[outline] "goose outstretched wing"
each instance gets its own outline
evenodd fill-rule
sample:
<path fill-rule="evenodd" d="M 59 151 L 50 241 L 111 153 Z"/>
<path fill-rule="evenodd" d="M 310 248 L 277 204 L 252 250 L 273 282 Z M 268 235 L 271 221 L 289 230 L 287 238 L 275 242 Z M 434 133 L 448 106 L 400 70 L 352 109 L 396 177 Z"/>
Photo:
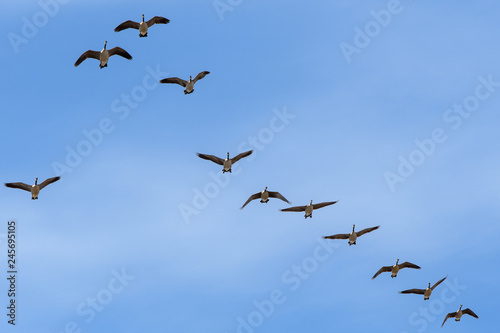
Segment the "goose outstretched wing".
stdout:
<path fill-rule="evenodd" d="M 39 186 L 40 190 L 47 186 L 48 185 L 55 182 L 59 180 L 61 178 L 58 176 L 56 177 L 54 177 L 46 179 L 46 180 L 39 184 Z"/>
<path fill-rule="evenodd" d="M 257 199 L 261 197 L 261 193 L 259 192 L 260 193 L 256 193 L 250 196 L 240 209 L 242 209 L 251 201 Z"/>
<path fill-rule="evenodd" d="M 224 165 L 224 160 L 220 158 L 213 155 L 210 155 L 197 153 L 197 156 L 203 159 L 212 161 L 213 162 L 220 165 Z"/>
<path fill-rule="evenodd" d="M 186 87 L 187 83 L 188 82 L 184 80 L 177 77 L 170 77 L 172 78 L 167 78 L 160 80 L 160 83 L 169 83 L 178 84 L 184 87 Z"/>
<path fill-rule="evenodd" d="M 32 186 L 29 185 L 21 182 L 17 182 L 15 183 L 5 183 L 5 185 L 6 187 L 15 188 L 21 189 L 26 191 L 31 192 Z"/>
<path fill-rule="evenodd" d="M 364 229 L 360 231 L 356 232 L 356 236 L 359 237 L 365 234 L 375 230 L 379 228 L 379 226 L 375 226 L 377 227 L 372 227 Z"/>
<path fill-rule="evenodd" d="M 129 20 L 122 23 L 115 28 L 114 31 L 117 32 L 130 28 L 137 29 L 139 29 L 140 23 Z"/>
<path fill-rule="evenodd" d="M 115 47 L 111 49 L 109 49 L 109 56 L 118 55 L 127 59 L 130 60 L 132 59 L 132 57 L 128 52 L 123 49 L 119 47 Z"/>
<path fill-rule="evenodd" d="M 251 151 L 248 151 L 241 153 L 236 156 L 232 158 L 231 159 L 231 163 L 233 164 L 240 160 L 241 159 L 250 155 L 251 153 L 252 155 L 253 150 L 249 150 Z"/>
<path fill-rule="evenodd" d="M 162 17 L 159 16 L 155 16 L 146 22 L 148 27 L 149 27 L 155 24 L 167 24 L 171 21 L 169 19 Z"/>
<path fill-rule="evenodd" d="M 88 58 L 91 58 L 99 60 L 100 58 L 100 52 L 98 51 L 88 50 L 82 54 L 77 60 L 74 65 L 76 67 Z"/>
<path fill-rule="evenodd" d="M 199 80 L 203 79 L 206 75 L 210 73 L 209 71 L 203 71 L 196 75 L 194 79 L 193 78 L 193 83 L 194 83 Z"/>

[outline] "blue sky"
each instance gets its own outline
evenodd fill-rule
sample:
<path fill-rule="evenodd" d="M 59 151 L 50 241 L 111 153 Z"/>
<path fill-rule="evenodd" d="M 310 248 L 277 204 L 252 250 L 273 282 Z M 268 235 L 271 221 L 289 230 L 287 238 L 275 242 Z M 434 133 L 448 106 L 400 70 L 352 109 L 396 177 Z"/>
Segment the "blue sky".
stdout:
<path fill-rule="evenodd" d="M 345 1 L 302 3 L 279 1 L 156 1 L 56 2 L 43 1 L 2 2 L 1 72 L 2 76 L 1 167 L 2 182 L 28 182 L 60 175 L 63 179 L 43 190 L 38 201 L 31 201 L 28 192 L 5 188 L 0 192 L 2 271 L 7 272 L 5 235 L 9 219 L 18 225 L 18 287 L 16 328 L 6 323 L 7 282 L 2 283 L 2 332 L 139 332 L 294 332 L 379 331 L 404 332 L 492 332 L 498 297 L 499 217 L 500 159 L 498 154 L 500 89 L 499 4 L 492 0 L 460 5 L 452 1 Z M 337 204 L 314 212 L 312 219 L 304 220 L 302 213 L 280 213 L 288 204 L 275 199 L 264 205 L 255 200 L 240 210 L 246 199 L 266 186 L 281 193 L 295 205 L 340 200 Z M 120 45 L 134 57 L 131 61 L 114 56 L 102 71 L 91 58 L 75 69 L 74 62 L 86 49 L 100 50 L 107 39 L 109 48 Z M 147 38 L 139 38 L 136 30 L 112 31 L 120 23 L 129 19 L 139 21 L 142 15 L 167 17 L 171 23 L 152 27 Z M 220 166 L 196 157 L 196 152 L 225 156 L 254 148 L 252 156 L 235 164 L 233 175 L 222 175 Z M 184 95 L 180 86 L 156 84 L 158 79 L 170 76 L 187 78 L 204 70 L 212 72 L 196 84 L 194 94 Z M 381 228 L 360 238 L 354 247 L 345 241 L 322 241 L 321 236 L 350 232 L 353 223 L 359 229 L 380 224 Z M 386 273 L 370 279 L 381 266 L 393 264 L 397 258 L 422 266 L 421 270 L 403 269 L 395 280 Z M 427 302 L 421 296 L 397 294 L 400 290 L 425 287 L 448 275 Z M 480 318 L 464 317 L 460 323 L 449 321 L 440 329 L 446 313 L 456 311 L 461 304 L 474 310 Z M 24 26 L 36 22 L 35 32 Z"/>

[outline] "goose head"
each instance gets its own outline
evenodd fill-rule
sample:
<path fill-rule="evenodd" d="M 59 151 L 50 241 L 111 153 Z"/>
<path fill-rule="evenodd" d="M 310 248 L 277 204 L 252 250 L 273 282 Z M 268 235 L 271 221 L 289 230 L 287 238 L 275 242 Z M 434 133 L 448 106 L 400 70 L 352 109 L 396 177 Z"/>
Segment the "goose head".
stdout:
<path fill-rule="evenodd" d="M 354 232 L 355 228 L 355 224 L 353 224 L 353 227 L 352 232 Z"/>
<path fill-rule="evenodd" d="M 313 200 L 310 200 L 310 204 L 308 205 L 312 205 Z"/>
<path fill-rule="evenodd" d="M 428 283 L 428 289 L 432 288 L 431 287 L 431 283 Z"/>
<path fill-rule="evenodd" d="M 399 262 L 399 259 L 397 259 L 396 264 L 397 266 Z"/>
<path fill-rule="evenodd" d="M 189 82 L 193 81 L 192 80 L 192 76 L 190 74 Z M 229 153 L 228 152 L 228 154 L 229 154 Z"/>
<path fill-rule="evenodd" d="M 267 187 L 268 189 L 267 185 L 264 190 L 265 191 L 267 191 Z"/>
<path fill-rule="evenodd" d="M 227 159 L 229 159 L 229 152 L 227 152 Z M 190 79 L 191 81 L 191 76 Z"/>
<path fill-rule="evenodd" d="M 144 22 L 144 14 L 142 14 L 142 22 Z"/>
<path fill-rule="evenodd" d="M 106 49 L 107 41 L 106 42 L 105 40 L 103 49 Z"/>
<path fill-rule="evenodd" d="M 460 311 L 463 305 L 460 305 L 459 310 Z"/>
<path fill-rule="evenodd" d="M 35 185 L 37 185 L 38 178 L 36 178 L 35 181 Z"/>

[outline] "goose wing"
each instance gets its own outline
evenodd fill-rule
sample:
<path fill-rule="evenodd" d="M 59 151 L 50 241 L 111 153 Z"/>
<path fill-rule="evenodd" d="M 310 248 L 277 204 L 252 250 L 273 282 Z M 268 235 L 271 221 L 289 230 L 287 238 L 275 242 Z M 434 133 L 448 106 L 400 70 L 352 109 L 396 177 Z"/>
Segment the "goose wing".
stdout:
<path fill-rule="evenodd" d="M 434 284 L 431 288 L 431 290 L 433 290 L 448 277 L 446 275 L 446 277 L 440 280 Z"/>
<path fill-rule="evenodd" d="M 443 322 L 441 327 L 443 327 L 444 323 L 446 322 L 448 318 L 454 318 L 456 314 L 456 312 L 452 312 L 454 313 L 448 313 L 445 318 Z"/>
<path fill-rule="evenodd" d="M 242 207 L 239 208 L 242 209 L 251 201 L 257 199 L 261 197 L 261 193 L 259 192 L 260 193 L 256 193 L 250 196 L 246 202 L 244 203 Z"/>
<path fill-rule="evenodd" d="M 196 75 L 194 79 L 193 80 L 193 84 L 197 81 L 202 79 L 203 78 L 208 74 L 211 72 L 208 71 L 203 71 Z"/>
<path fill-rule="evenodd" d="M 291 203 L 283 196 L 278 192 L 274 192 L 268 191 L 269 195 L 269 197 L 277 198 L 282 200 L 289 204 Z"/>
<path fill-rule="evenodd" d="M 203 159 L 209 160 L 215 163 L 220 165 L 224 165 L 224 160 L 220 158 L 213 155 L 209 155 L 197 153 L 197 156 Z"/>
<path fill-rule="evenodd" d="M 187 83 L 188 82 L 184 80 L 177 77 L 170 77 L 172 78 L 167 78 L 160 80 L 160 83 L 171 83 L 178 84 L 184 87 L 186 87 Z"/>
<path fill-rule="evenodd" d="M 155 16 L 146 22 L 148 27 L 150 27 L 155 24 L 167 24 L 171 21 L 168 19 L 163 17 L 157 16 Z"/>
<path fill-rule="evenodd" d="M 322 238 L 326 239 L 348 239 L 350 235 L 351 234 L 335 234 L 337 235 L 325 236 Z"/>
<path fill-rule="evenodd" d="M 399 293 L 404 294 L 417 294 L 424 295 L 425 293 L 425 289 L 410 289 L 402 291 Z"/>
<path fill-rule="evenodd" d="M 313 209 L 317 209 L 330 205 L 337 203 L 339 201 L 335 201 L 333 202 L 325 202 L 321 203 L 313 204 Z"/>
<path fill-rule="evenodd" d="M 15 183 L 5 183 L 5 185 L 6 187 L 15 188 L 21 189 L 26 191 L 31 192 L 32 186 L 29 185 L 21 182 L 17 182 Z"/>
<path fill-rule="evenodd" d="M 128 52 L 123 49 L 119 47 L 115 47 L 111 49 L 109 49 L 109 56 L 118 55 L 123 57 L 129 60 L 133 59 L 132 58 L 132 57 Z"/>
<path fill-rule="evenodd" d="M 392 270 L 392 266 L 384 266 L 378 270 L 372 278 L 373 279 L 374 279 L 383 272 L 391 272 Z"/>
<path fill-rule="evenodd" d="M 285 209 L 281 209 L 281 211 L 286 212 L 296 212 L 305 211 L 306 207 L 307 206 L 293 206 L 295 207 L 290 207 Z"/>
<path fill-rule="evenodd" d="M 85 59 L 90 58 L 91 58 L 99 60 L 100 58 L 100 52 L 98 51 L 88 50 L 82 54 L 75 63 L 74 66 L 76 67 L 84 61 Z"/>
<path fill-rule="evenodd" d="M 408 262 L 403 262 L 403 263 L 399 265 L 400 269 L 405 268 L 407 268 L 420 269 L 421 267 L 412 263 Z"/>
<path fill-rule="evenodd" d="M 473 317 L 478 318 L 478 317 L 471 309 L 467 308 L 463 310 L 462 309 L 462 313 L 467 314 Z"/>
<path fill-rule="evenodd" d="M 375 227 L 367 228 L 360 231 L 356 232 L 357 237 L 359 237 L 365 234 L 375 230 L 379 228 L 381 226 L 377 226 Z"/>
<path fill-rule="evenodd" d="M 115 28 L 114 31 L 117 32 L 130 28 L 137 29 L 139 29 L 140 23 L 129 20 L 122 23 Z M 149 22 L 148 25 L 149 27 Z"/>
<path fill-rule="evenodd" d="M 58 176 L 56 177 L 54 177 L 47 179 L 41 183 L 39 185 L 40 190 L 47 186 L 48 185 L 55 182 L 59 180 L 61 178 Z"/>
<path fill-rule="evenodd" d="M 250 155 L 251 153 L 252 155 L 253 150 L 252 150 L 245 152 L 241 153 L 236 156 L 232 158 L 231 159 L 231 164 L 233 164 L 240 160 L 241 159 Z"/>

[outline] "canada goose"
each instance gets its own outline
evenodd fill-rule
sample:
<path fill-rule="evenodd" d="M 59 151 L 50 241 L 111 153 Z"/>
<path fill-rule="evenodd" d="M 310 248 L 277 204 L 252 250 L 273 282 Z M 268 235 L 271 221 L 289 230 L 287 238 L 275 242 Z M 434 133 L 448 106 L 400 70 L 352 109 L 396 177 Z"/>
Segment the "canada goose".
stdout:
<path fill-rule="evenodd" d="M 286 212 L 297 212 L 304 211 L 305 213 L 304 217 L 306 218 L 308 217 L 312 218 L 312 213 L 314 209 L 318 209 L 323 207 L 337 203 L 339 201 L 329 202 L 325 202 L 316 204 L 312 204 L 312 199 L 309 204 L 305 206 L 297 206 L 284 209 L 281 209 L 281 211 Z"/>
<path fill-rule="evenodd" d="M 213 155 L 209 155 L 197 153 L 197 157 L 198 156 L 203 159 L 209 160 L 215 163 L 223 166 L 223 170 L 222 168 L 223 173 L 228 172 L 232 173 L 231 168 L 231 166 L 242 158 L 246 157 L 252 154 L 253 150 L 249 150 L 251 151 L 244 152 L 230 159 L 229 156 L 229 151 L 227 154 L 227 158 L 225 159 L 220 158 Z"/>
<path fill-rule="evenodd" d="M 290 204 L 290 202 L 283 196 L 278 192 L 275 192 L 267 191 L 267 186 L 263 191 L 256 193 L 250 196 L 248 199 L 240 209 L 243 209 L 250 201 L 261 198 L 260 202 L 262 203 L 266 203 L 268 202 L 270 197 L 273 198 L 277 198 L 282 200 Z"/>
<path fill-rule="evenodd" d="M 476 318 L 478 318 L 478 317 L 473 311 L 468 308 L 461 310 L 462 309 L 462 305 L 460 305 L 460 307 L 458 310 L 458 311 L 452 313 L 448 313 L 444 320 L 442 324 L 442 328 L 447 319 L 450 318 L 455 318 L 455 321 L 459 322 L 463 314 L 467 314 Z"/>
<path fill-rule="evenodd" d="M 364 229 L 360 231 L 356 232 L 354 231 L 355 227 L 354 223 L 353 226 L 352 233 L 348 234 L 338 234 L 329 236 L 325 236 L 322 238 L 327 239 L 348 239 L 349 246 L 354 245 L 356 245 L 356 239 L 361 236 L 365 234 L 375 230 L 379 228 L 379 226 Z"/>
<path fill-rule="evenodd" d="M 108 58 L 114 55 L 119 55 L 131 61 L 132 57 L 128 52 L 118 46 L 108 50 L 106 49 L 107 41 L 105 41 L 103 49 L 101 51 L 97 51 L 89 50 L 83 53 L 74 64 L 75 68 L 85 60 L 85 59 L 90 58 L 96 59 L 100 61 L 99 67 L 101 68 L 107 67 Z"/>
<path fill-rule="evenodd" d="M 191 75 L 188 81 L 184 80 L 177 77 L 173 77 L 167 78 L 160 80 L 160 83 L 173 83 L 178 84 L 186 88 L 184 91 L 185 94 L 189 94 L 193 92 L 194 90 L 194 84 L 199 80 L 200 80 L 210 73 L 209 71 L 203 71 L 196 75 L 196 76 L 193 80 Z"/>
<path fill-rule="evenodd" d="M 427 288 L 425 289 L 412 289 L 406 290 L 399 292 L 402 294 L 415 294 L 424 295 L 424 300 L 428 300 L 433 290 L 448 277 L 446 275 L 446 277 L 442 279 L 437 282 L 431 287 L 430 283 L 429 283 Z"/>
<path fill-rule="evenodd" d="M 405 262 L 401 264 L 397 264 L 399 263 L 399 259 L 397 259 L 396 264 L 391 266 L 384 266 L 371 278 L 374 279 L 380 274 L 383 272 L 391 272 L 391 278 L 397 277 L 397 275 L 400 269 L 407 268 L 419 269 L 422 268 L 418 266 L 409 262 Z"/>
<path fill-rule="evenodd" d="M 14 183 L 5 183 L 5 187 L 16 188 L 21 189 L 26 191 L 31 192 L 32 198 L 32 200 L 38 199 L 38 195 L 41 189 L 42 189 L 48 185 L 55 182 L 61 178 L 59 176 L 51 178 L 47 179 L 40 184 L 37 184 L 38 178 L 35 179 L 35 181 L 34 185 L 28 185 L 24 183 L 20 182 Z"/>
<path fill-rule="evenodd" d="M 142 14 L 142 22 L 140 22 L 140 23 L 129 20 L 122 23 L 115 28 L 114 31 L 117 32 L 130 28 L 137 29 L 139 30 L 139 37 L 147 37 L 148 33 L 147 35 L 148 28 L 155 24 L 167 24 L 171 21 L 163 17 L 157 16 L 156 16 L 146 22 L 144 20 L 144 14 Z"/>

